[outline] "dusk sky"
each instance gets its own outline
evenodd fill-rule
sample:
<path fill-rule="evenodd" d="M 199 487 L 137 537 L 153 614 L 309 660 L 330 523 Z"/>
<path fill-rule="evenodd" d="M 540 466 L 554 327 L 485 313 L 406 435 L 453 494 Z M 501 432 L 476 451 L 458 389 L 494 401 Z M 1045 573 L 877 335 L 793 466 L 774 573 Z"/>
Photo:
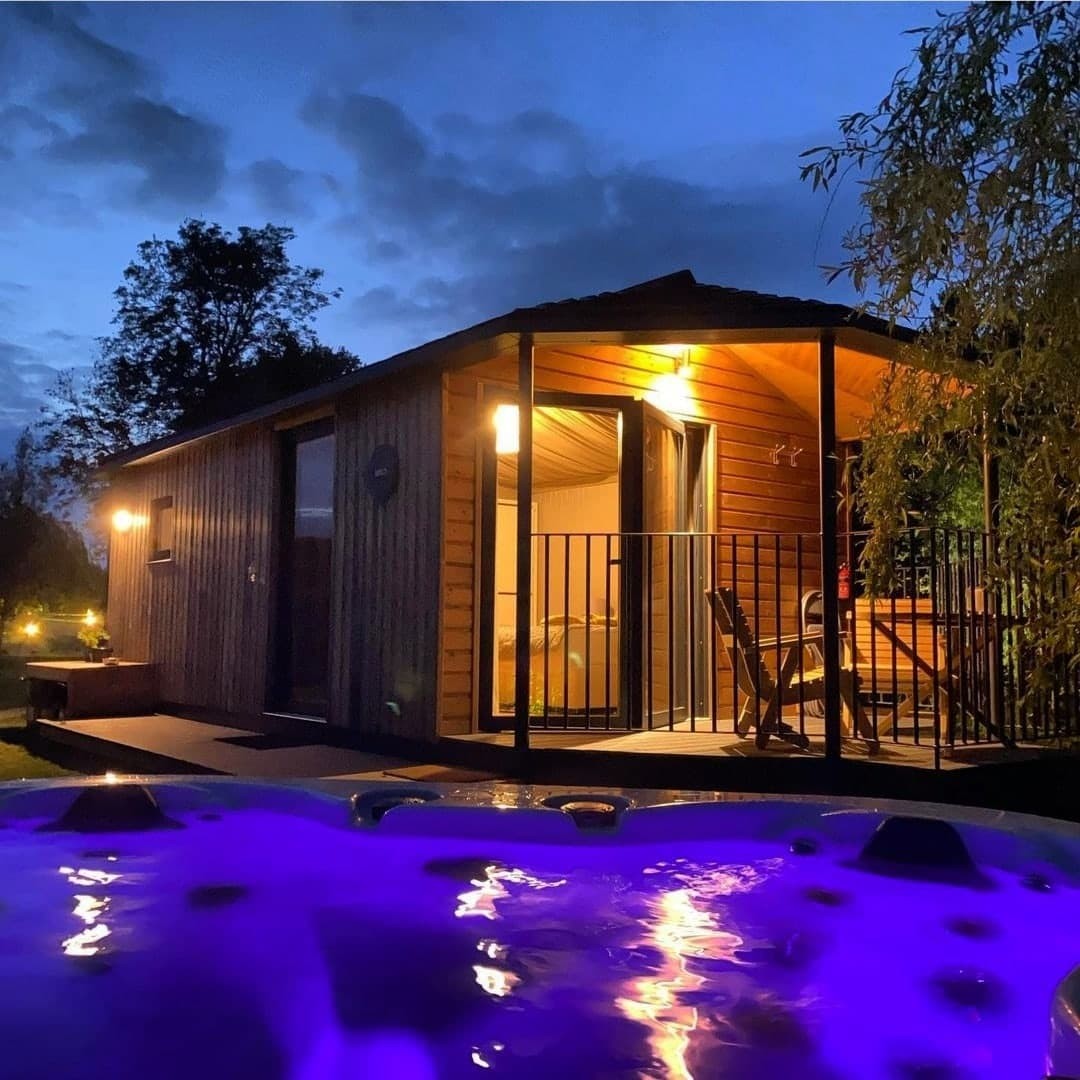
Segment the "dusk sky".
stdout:
<path fill-rule="evenodd" d="M 611 289 L 688 266 L 708 282 L 842 301 L 853 299 L 847 283 L 825 284 L 819 265 L 838 259 L 840 234 L 854 216 L 855 185 L 843 190 L 825 221 L 826 199 L 798 181 L 799 151 L 833 138 L 839 115 L 878 103 L 915 42 L 902 31 L 935 19 L 929 4 L 387 4 L 1 5 L 0 13 L 0 455 L 34 414 L 57 369 L 90 365 L 98 336 L 108 332 L 113 292 L 141 240 L 172 235 L 185 216 L 205 217 L 228 228 L 270 221 L 295 227 L 294 260 L 326 269 L 326 283 L 344 293 L 318 321 L 322 340 L 352 349 L 368 362 L 522 304 Z"/>

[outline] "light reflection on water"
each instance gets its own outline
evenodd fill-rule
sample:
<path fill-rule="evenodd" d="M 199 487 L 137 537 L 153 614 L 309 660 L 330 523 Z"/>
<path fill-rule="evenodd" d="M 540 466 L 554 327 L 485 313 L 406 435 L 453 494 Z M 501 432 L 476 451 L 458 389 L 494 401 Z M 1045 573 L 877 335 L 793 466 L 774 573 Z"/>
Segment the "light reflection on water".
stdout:
<path fill-rule="evenodd" d="M 693 890 L 682 888 L 663 893 L 653 903 L 654 914 L 649 926 L 648 940 L 659 949 L 664 961 L 662 968 L 654 975 L 631 981 L 628 986 L 629 993 L 616 999 L 616 1005 L 627 1018 L 645 1024 L 650 1030 L 649 1042 L 654 1053 L 664 1065 L 668 1076 L 681 1080 L 693 1080 L 685 1058 L 691 1035 L 698 1028 L 699 1012 L 696 1005 L 680 1004 L 680 995 L 702 989 L 707 979 L 688 970 L 686 961 L 689 956 L 721 957 L 735 962 L 735 951 L 744 943 L 740 936 L 718 929 L 714 916 L 695 907 Z"/>
<path fill-rule="evenodd" d="M 682 858 L 645 867 L 638 887 L 627 878 L 605 881 L 639 907 L 633 914 L 616 908 L 594 914 L 600 934 L 617 927 L 632 931 L 623 951 L 642 950 L 658 958 L 650 970 L 627 979 L 623 971 L 610 980 L 613 1008 L 626 1019 L 643 1027 L 649 1050 L 668 1078 L 695 1080 L 687 1056 L 702 1019 L 697 1000 L 709 993 L 709 978 L 691 966 L 694 959 L 740 967 L 749 964 L 738 954 L 747 942 L 737 927 L 727 924 L 723 898 L 755 890 L 781 869 L 781 858 L 750 865 L 693 864 Z M 490 998 L 510 999 L 523 984 L 522 970 L 529 982 L 546 982 L 543 964 L 537 973 L 536 957 L 546 951 L 515 940 L 524 928 L 515 917 L 516 901 L 525 900 L 530 892 L 569 886 L 570 877 L 539 877 L 520 868 L 509 868 L 493 863 L 457 897 L 456 918 L 480 917 L 490 921 L 505 920 L 508 939 L 481 937 L 475 947 L 490 962 L 472 965 L 476 983 Z M 546 911 L 546 929 L 553 934 L 581 931 L 582 897 L 573 887 Z M 486 1069 L 494 1065 L 475 1045 L 470 1052 L 473 1065 Z M 534 986 L 526 997 L 543 996 L 543 986 Z"/>
<path fill-rule="evenodd" d="M 105 920 L 112 899 L 107 896 L 101 897 L 85 894 L 74 894 L 75 905 L 72 914 L 84 924 L 79 932 L 63 940 L 61 946 L 64 955 L 75 957 L 93 957 L 101 951 L 103 942 L 112 932 Z M 59 871 L 70 883 L 82 886 L 111 885 L 120 879 L 121 874 L 66 866 L 60 866 Z"/>
<path fill-rule="evenodd" d="M 483 991 L 493 997 L 504 997 L 509 996 L 516 985 L 520 982 L 520 978 L 514 973 L 497 968 L 481 965 L 473 965 L 476 981 Z"/>
<path fill-rule="evenodd" d="M 645 935 L 642 942 L 656 947 L 664 963 L 656 973 L 630 981 L 615 1003 L 623 1015 L 648 1027 L 650 1048 L 664 1066 L 666 1075 L 677 1080 L 694 1080 L 686 1058 L 693 1034 L 699 1028 L 700 1014 L 697 1005 L 685 1003 L 706 986 L 707 978 L 690 970 L 687 961 L 692 958 L 726 961 L 734 965 L 742 963 L 737 954 L 745 939 L 733 928 L 721 928 L 717 912 L 701 909 L 700 903 L 752 890 L 768 878 L 767 871 L 779 869 L 779 859 L 758 867 L 696 867 L 677 859 L 670 876 L 680 887 L 669 889 L 648 900 L 649 916 L 644 922 Z M 667 864 L 662 863 L 643 871 L 649 876 L 664 872 Z"/>
<path fill-rule="evenodd" d="M 459 903 L 455 913 L 457 918 L 480 916 L 489 919 L 497 919 L 496 904 L 510 895 L 506 887 L 507 883 L 538 890 L 565 886 L 568 881 L 564 878 L 545 880 L 530 874 L 523 869 L 509 868 L 493 864 L 485 867 L 485 877 L 470 882 L 475 888 L 457 896 Z"/>

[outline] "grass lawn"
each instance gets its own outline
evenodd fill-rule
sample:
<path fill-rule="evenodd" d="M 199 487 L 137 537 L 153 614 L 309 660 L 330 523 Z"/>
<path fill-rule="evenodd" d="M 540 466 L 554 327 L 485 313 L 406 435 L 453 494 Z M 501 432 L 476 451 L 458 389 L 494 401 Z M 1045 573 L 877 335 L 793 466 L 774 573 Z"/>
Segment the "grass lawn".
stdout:
<path fill-rule="evenodd" d="M 26 735 L 24 710 L 20 708 L 10 709 L 0 709 L 0 780 L 34 779 L 75 775 L 72 771 L 61 767 L 49 760 L 32 754 L 23 744 Z"/>
<path fill-rule="evenodd" d="M 23 706 L 25 690 L 20 678 L 25 661 L 23 657 L 0 656 L 0 780 L 33 779 L 75 775 L 71 770 L 65 769 L 46 758 L 35 755 L 26 746 L 25 712 Z"/>

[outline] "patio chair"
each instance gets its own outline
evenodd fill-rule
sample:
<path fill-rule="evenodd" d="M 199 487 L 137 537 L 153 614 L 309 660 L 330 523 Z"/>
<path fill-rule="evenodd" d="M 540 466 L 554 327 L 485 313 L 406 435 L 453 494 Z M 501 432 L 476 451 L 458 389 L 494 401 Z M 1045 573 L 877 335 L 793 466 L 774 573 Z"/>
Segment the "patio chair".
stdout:
<path fill-rule="evenodd" d="M 805 750 L 810 740 L 782 721 L 782 709 L 787 706 L 824 700 L 825 692 L 824 671 L 820 668 L 800 669 L 800 648 L 821 643 L 823 634 L 820 629 L 808 633 L 770 638 L 755 638 L 744 613 L 731 588 L 719 587 L 707 592 L 723 651 L 735 675 L 738 688 L 746 697 L 736 724 L 739 735 L 746 735 L 752 727 L 756 727 L 755 745 L 762 750 L 773 735 Z M 766 660 L 770 655 L 781 657 L 775 672 Z"/>
<path fill-rule="evenodd" d="M 879 720 L 879 734 L 889 734 L 896 722 L 911 715 L 915 709 L 915 681 L 909 669 L 906 672 L 902 664 L 894 671 L 891 665 L 879 663 L 874 667 L 857 643 L 855 630 L 849 614 L 848 628 L 838 623 L 841 647 L 841 668 L 851 673 L 862 707 L 886 718 L 887 725 L 883 731 Z M 807 647 L 814 666 L 824 666 L 820 635 L 823 629 L 823 598 L 820 589 L 811 589 L 804 592 L 800 602 L 800 617 L 805 637 L 812 633 L 818 634 Z M 824 716 L 824 703 L 815 701 L 806 705 L 806 715 L 820 718 Z M 893 700 L 887 701 L 879 700 L 884 696 Z"/>
<path fill-rule="evenodd" d="M 760 750 L 767 745 L 769 737 L 774 735 L 804 749 L 809 746 L 809 740 L 782 721 L 782 709 L 787 706 L 825 701 L 825 681 L 823 667 L 804 668 L 800 663 L 801 649 L 808 649 L 813 656 L 823 657 L 824 627 L 808 628 L 805 632 L 773 638 L 755 638 L 731 587 L 719 587 L 707 592 L 724 652 L 736 676 L 737 685 L 746 697 L 737 722 L 737 731 L 744 735 L 756 724 L 755 742 Z M 840 697 L 845 711 L 842 720 L 849 734 L 857 732 L 868 745 L 871 755 L 879 749 L 879 739 L 867 717 L 858 692 L 860 678 L 847 659 L 842 657 L 839 684 Z M 767 662 L 770 653 L 781 657 L 776 675 Z"/>

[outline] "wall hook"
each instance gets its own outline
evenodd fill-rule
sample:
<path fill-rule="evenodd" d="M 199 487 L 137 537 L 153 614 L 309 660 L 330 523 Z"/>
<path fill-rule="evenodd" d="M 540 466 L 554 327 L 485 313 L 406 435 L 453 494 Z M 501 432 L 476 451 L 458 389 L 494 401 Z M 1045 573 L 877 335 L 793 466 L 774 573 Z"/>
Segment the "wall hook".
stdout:
<path fill-rule="evenodd" d="M 773 465 L 779 465 L 780 456 L 788 449 L 786 444 L 777 444 L 770 453 L 771 459 Z"/>
<path fill-rule="evenodd" d="M 796 460 L 799 455 L 804 452 L 804 448 L 792 447 L 789 452 L 790 466 L 794 468 L 796 465 Z"/>

